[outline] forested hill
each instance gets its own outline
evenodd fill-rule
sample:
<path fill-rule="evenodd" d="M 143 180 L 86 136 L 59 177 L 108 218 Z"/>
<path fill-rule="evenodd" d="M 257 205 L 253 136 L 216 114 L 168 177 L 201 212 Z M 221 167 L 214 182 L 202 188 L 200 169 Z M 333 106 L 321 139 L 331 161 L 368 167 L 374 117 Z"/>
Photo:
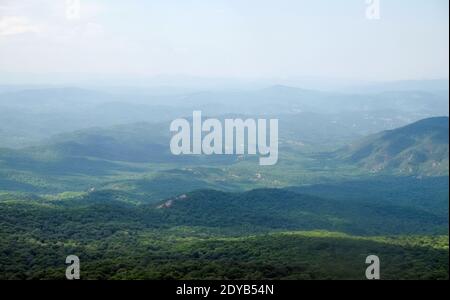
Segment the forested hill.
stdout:
<path fill-rule="evenodd" d="M 338 152 L 338 156 L 349 162 L 354 163 L 365 168 L 369 169 L 373 172 L 383 172 L 387 171 L 399 174 L 417 174 L 433 176 L 444 175 L 448 175 L 449 169 L 449 117 L 437 117 L 422 120 L 414 123 L 407 126 L 373 135 L 353 144 Z"/>

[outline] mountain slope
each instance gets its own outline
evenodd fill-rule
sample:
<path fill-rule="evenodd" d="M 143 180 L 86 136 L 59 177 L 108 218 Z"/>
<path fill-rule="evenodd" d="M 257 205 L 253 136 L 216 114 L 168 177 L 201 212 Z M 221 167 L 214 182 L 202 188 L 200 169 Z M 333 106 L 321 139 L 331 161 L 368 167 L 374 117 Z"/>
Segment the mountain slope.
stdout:
<path fill-rule="evenodd" d="M 375 173 L 382 172 L 389 172 L 401 174 L 416 174 L 432 176 L 443 175 L 448 174 L 449 168 L 449 117 L 436 117 L 422 120 L 398 129 L 383 132 L 368 137 L 337 152 L 338 157 L 346 161 L 357 164 L 370 170 Z"/>
<path fill-rule="evenodd" d="M 261 189 L 242 193 L 227 193 L 210 190 L 197 191 L 166 200 L 157 206 L 167 223 L 179 226 L 197 226 L 223 229 L 228 228 L 236 232 L 249 230 L 253 231 L 280 230 L 315 230 L 319 229 L 344 232 L 352 234 L 365 235 L 419 233 L 447 233 L 448 218 L 417 209 L 388 205 L 332 200 L 294 193 L 289 191 L 273 189 Z"/>
<path fill-rule="evenodd" d="M 289 187 L 288 190 L 298 193 L 310 195 L 322 198 L 331 199 L 342 201 L 349 201 L 366 202 L 374 204 L 385 205 L 383 204 L 415 208 L 430 212 L 439 215 L 448 215 L 449 211 L 449 176 L 444 176 L 440 177 L 436 176 L 430 177 L 404 176 L 374 176 L 367 178 L 361 178 L 354 180 L 324 183 L 293 187 Z"/>

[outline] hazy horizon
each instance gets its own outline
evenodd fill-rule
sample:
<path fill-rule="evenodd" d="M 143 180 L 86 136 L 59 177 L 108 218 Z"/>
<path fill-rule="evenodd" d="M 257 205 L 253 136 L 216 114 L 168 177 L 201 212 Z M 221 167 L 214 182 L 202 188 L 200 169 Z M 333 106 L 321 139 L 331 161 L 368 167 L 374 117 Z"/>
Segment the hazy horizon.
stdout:
<path fill-rule="evenodd" d="M 354 0 L 337 3 L 329 0 L 315 1 L 213 1 L 155 1 L 147 2 L 127 1 L 81 0 L 79 13 L 68 12 L 64 1 L 47 0 L 21 1 L 0 0 L 0 83 L 5 84 L 108 82 L 115 84 L 120 80 L 145 84 L 153 79 L 169 78 L 232 79 L 236 81 L 286 83 L 310 79 L 343 82 L 383 82 L 405 80 L 445 79 L 449 77 L 448 0 L 420 1 L 380 1 L 380 20 L 369 20 L 366 16 L 367 3 L 363 0 Z"/>

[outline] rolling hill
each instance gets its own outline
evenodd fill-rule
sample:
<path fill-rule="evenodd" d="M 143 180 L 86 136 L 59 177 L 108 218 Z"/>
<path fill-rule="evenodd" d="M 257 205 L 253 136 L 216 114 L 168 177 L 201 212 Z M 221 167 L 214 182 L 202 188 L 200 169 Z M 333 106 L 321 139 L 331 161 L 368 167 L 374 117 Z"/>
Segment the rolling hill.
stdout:
<path fill-rule="evenodd" d="M 406 126 L 396 129 L 379 133 L 368 137 L 340 150 L 336 153 L 338 157 L 348 162 L 356 164 L 369 170 L 374 173 L 387 172 L 408 175 L 414 174 L 431 176 L 448 175 L 449 169 L 449 117 L 436 117 L 422 120 Z"/>
<path fill-rule="evenodd" d="M 64 266 L 60 258 L 76 252 L 83 260 L 83 279 L 364 279 L 364 262 L 367 255 L 377 253 L 384 261 L 383 279 L 448 279 L 448 219 L 415 209 L 394 206 L 331 200 L 299 194 L 287 191 L 262 189 L 243 193 L 228 193 L 206 190 L 183 194 L 166 200 L 158 204 L 137 204 L 133 202 L 134 195 L 115 191 L 96 191 L 83 194 L 69 194 L 55 198 L 22 196 L 12 194 L 0 196 L 0 247 L 1 279 L 64 279 Z"/>
<path fill-rule="evenodd" d="M 196 226 L 216 228 L 233 228 L 237 232 L 251 228 L 252 231 L 267 230 L 314 230 L 319 229 L 344 232 L 352 234 L 364 235 L 379 234 L 402 234 L 414 232 L 439 232 L 443 234 L 447 232 L 448 218 L 414 208 L 383 204 L 383 205 L 364 202 L 331 200 L 278 189 L 261 189 L 240 193 L 230 193 L 208 190 L 201 190 L 168 199 L 156 206 L 163 214 L 166 222 L 179 226 Z"/>

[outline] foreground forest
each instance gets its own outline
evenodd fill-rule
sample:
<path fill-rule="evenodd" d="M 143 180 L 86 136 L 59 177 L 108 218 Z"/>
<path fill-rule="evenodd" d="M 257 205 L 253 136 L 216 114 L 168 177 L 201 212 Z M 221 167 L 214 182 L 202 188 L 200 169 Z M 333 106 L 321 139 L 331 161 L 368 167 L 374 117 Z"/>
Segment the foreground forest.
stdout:
<path fill-rule="evenodd" d="M 365 257 L 374 253 L 381 258 L 383 279 L 448 279 L 448 211 L 427 212 L 419 208 L 338 200 L 328 200 L 284 190 L 256 190 L 244 193 L 227 193 L 205 190 L 186 194 L 153 204 L 133 203 L 130 194 L 113 191 L 88 192 L 82 195 L 50 198 L 29 197 L 18 200 L 17 195 L 6 193 L 0 197 L 1 227 L 0 261 L 3 279 L 63 279 L 65 270 L 64 257 L 76 252 L 83 264 L 83 279 L 364 279 Z"/>

